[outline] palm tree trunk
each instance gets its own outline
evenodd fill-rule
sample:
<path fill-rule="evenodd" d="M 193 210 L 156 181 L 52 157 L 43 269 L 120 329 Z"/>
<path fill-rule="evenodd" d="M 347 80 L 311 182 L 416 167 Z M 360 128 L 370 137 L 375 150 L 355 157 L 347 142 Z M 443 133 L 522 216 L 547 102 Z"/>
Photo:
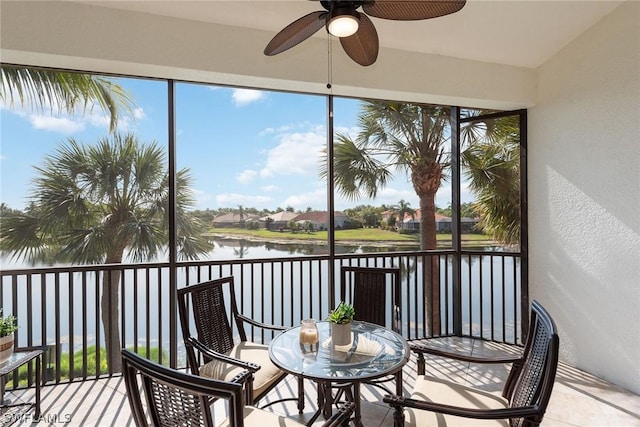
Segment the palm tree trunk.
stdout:
<path fill-rule="evenodd" d="M 425 287 L 424 291 L 425 299 L 426 314 L 428 326 L 428 330 L 432 336 L 437 336 L 441 335 L 440 326 L 440 284 L 438 256 L 430 256 L 423 262 L 423 275 Z M 435 193 L 429 193 L 420 195 L 420 241 L 422 250 L 433 250 L 437 248 L 437 244 L 435 220 Z"/>
<path fill-rule="evenodd" d="M 104 329 L 108 370 L 109 374 L 118 373 L 122 371 L 121 356 L 122 343 L 121 345 L 119 314 L 119 289 L 121 274 L 121 270 L 105 270 L 103 274 L 101 304 L 101 316 Z"/>

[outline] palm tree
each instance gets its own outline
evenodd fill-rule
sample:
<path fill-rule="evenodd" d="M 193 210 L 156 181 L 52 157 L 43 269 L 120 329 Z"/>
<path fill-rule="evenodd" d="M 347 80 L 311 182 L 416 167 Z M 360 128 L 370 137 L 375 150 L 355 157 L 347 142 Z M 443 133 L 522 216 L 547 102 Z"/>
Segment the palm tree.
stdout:
<path fill-rule="evenodd" d="M 410 203 L 405 201 L 404 199 L 401 199 L 396 207 L 396 211 L 400 220 L 400 229 L 403 229 L 404 225 L 404 219 L 407 214 L 413 219 L 415 218 L 415 210 L 410 207 Z"/>
<path fill-rule="evenodd" d="M 334 158 L 335 182 L 338 192 L 348 199 L 356 200 L 365 195 L 372 198 L 384 187 L 395 170 L 401 170 L 409 175 L 414 189 L 419 198 L 420 210 L 420 245 L 423 250 L 436 249 L 435 196 L 441 184 L 444 169 L 449 165 L 444 145 L 450 124 L 450 108 L 442 106 L 425 105 L 380 101 L 363 102 L 358 120 L 360 131 L 354 140 L 344 134 L 337 134 L 334 146 Z M 432 332 L 440 333 L 439 290 L 439 272 L 436 256 L 423 265 L 427 312 Z M 323 163 L 320 173 L 326 178 L 328 168 Z"/>
<path fill-rule="evenodd" d="M 421 232 L 420 243 L 423 250 L 436 249 L 435 208 L 435 195 L 441 184 L 443 169 L 448 167 L 448 158 L 444 148 L 449 127 L 450 109 L 442 106 L 422 105 L 381 101 L 367 101 L 362 104 L 362 109 L 358 119 L 360 130 L 355 140 L 344 134 L 337 134 L 334 149 L 335 184 L 339 193 L 348 199 L 356 200 L 363 196 L 374 198 L 392 176 L 394 171 L 399 169 L 409 175 L 414 189 L 419 198 L 421 214 Z M 322 166 L 321 175 L 326 176 L 326 165 Z M 380 160 L 385 158 L 389 161 Z"/>
<path fill-rule="evenodd" d="M 462 159 L 470 185 L 470 189 L 477 198 L 473 205 L 475 213 L 481 218 L 480 227 L 495 239 L 506 244 L 514 244 L 520 240 L 520 131 L 517 116 L 508 116 L 503 118 L 474 122 L 461 128 L 461 137 L 464 148 L 462 152 Z"/>
<path fill-rule="evenodd" d="M 22 105 L 27 105 L 42 111 L 47 108 L 56 109 L 73 113 L 80 105 L 85 109 L 93 107 L 94 102 L 110 115 L 110 133 L 116 129 L 120 112 L 131 114 L 134 106 L 128 94 L 117 84 L 108 78 L 87 74 L 18 67 L 4 65 L 0 66 L 0 100 L 12 106 L 17 102 Z"/>
<path fill-rule="evenodd" d="M 84 145 L 71 138 L 51 155 L 46 156 L 42 166 L 36 168 L 37 174 L 29 208 L 23 213 L 4 218 L 0 236 L 1 249 L 31 261 L 63 261 L 78 264 L 108 264 L 121 263 L 126 253 L 134 262 L 155 258 L 168 244 L 168 177 L 165 155 L 155 142 L 144 145 L 132 134 L 116 134 L 98 141 L 97 145 Z M 186 168 L 177 173 L 176 226 L 179 258 L 193 259 L 211 249 L 210 243 L 201 236 L 205 226 L 185 210 L 194 202 L 189 189 L 190 177 Z M 118 304 L 118 292 L 121 274 L 119 270 L 105 270 L 102 282 L 101 312 L 104 329 L 109 372 L 117 372 L 121 370 Z"/>
<path fill-rule="evenodd" d="M 347 135 L 337 133 L 334 148 L 334 179 L 338 192 L 349 199 L 356 200 L 363 196 L 373 198 L 386 184 L 395 169 L 400 169 L 409 175 L 420 204 L 420 243 L 423 250 L 436 249 L 435 196 L 450 165 L 450 160 L 444 148 L 450 133 L 450 109 L 444 106 L 422 105 L 380 101 L 363 102 L 358 120 L 360 131 L 354 140 Z M 519 141 L 519 129 L 515 118 L 473 122 L 462 127 L 462 137 L 466 147 L 462 159 L 468 168 L 468 174 L 472 181 L 471 188 L 479 197 L 475 208 L 483 217 L 482 226 L 493 235 L 500 236 L 503 230 L 502 240 L 508 241 L 519 234 L 519 166 L 517 145 Z M 427 299 L 427 316 L 431 321 L 431 332 L 439 332 L 439 271 L 435 256 L 431 262 L 424 265 L 425 294 Z M 326 163 L 321 165 L 320 176 L 327 177 Z M 477 111 L 468 114 L 481 114 L 485 112 Z M 400 214 L 398 220 L 402 222 L 404 216 Z"/>

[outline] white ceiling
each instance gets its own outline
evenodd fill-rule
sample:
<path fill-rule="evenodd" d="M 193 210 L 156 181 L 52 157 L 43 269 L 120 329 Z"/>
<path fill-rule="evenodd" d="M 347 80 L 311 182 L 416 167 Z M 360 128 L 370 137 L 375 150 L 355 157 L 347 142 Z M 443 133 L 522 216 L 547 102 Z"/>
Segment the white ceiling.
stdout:
<path fill-rule="evenodd" d="M 381 47 L 392 48 L 529 68 L 537 68 L 577 36 L 620 5 L 623 1 L 604 0 L 596 1 L 569 0 L 565 1 L 543 0 L 514 0 L 504 1 L 482 0 L 467 0 L 466 6 L 456 14 L 430 20 L 398 22 L 372 18 L 378 32 Z M 318 1 L 310 0 L 208 0 L 204 1 L 182 0 L 165 1 L 149 0 L 126 1 L 102 0 L 79 0 L 77 2 L 119 9 L 270 31 L 274 34 L 299 17 L 322 8 Z M 321 30 L 314 37 L 326 37 L 326 33 Z M 303 43 L 292 49 L 305 49 Z"/>

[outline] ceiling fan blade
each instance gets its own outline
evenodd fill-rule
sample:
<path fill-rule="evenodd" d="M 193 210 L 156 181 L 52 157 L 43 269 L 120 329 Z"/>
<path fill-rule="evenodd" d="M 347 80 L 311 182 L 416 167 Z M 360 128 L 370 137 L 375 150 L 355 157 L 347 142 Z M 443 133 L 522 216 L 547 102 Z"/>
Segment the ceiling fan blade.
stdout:
<path fill-rule="evenodd" d="M 363 66 L 368 66 L 374 63 L 377 59 L 379 48 L 379 42 L 377 32 L 371 20 L 363 14 L 360 14 L 360 24 L 357 32 L 351 36 L 347 37 L 341 37 L 340 42 L 347 55 L 357 63 Z"/>
<path fill-rule="evenodd" d="M 269 43 L 264 50 L 264 54 L 268 56 L 273 56 L 293 47 L 310 37 L 320 29 L 325 26 L 327 12 L 323 11 L 316 11 L 302 17 L 291 23 L 277 34 Z"/>
<path fill-rule="evenodd" d="M 466 0 L 377 0 L 371 3 L 367 2 L 362 6 L 364 12 L 371 16 L 384 19 L 395 20 L 417 20 L 434 18 L 454 13 L 462 9 L 466 5 Z"/>

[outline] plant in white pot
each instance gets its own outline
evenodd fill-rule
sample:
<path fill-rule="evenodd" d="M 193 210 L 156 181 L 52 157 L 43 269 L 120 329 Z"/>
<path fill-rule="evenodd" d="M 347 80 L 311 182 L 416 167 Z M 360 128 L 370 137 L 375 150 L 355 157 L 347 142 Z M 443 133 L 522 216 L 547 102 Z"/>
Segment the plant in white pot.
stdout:
<path fill-rule="evenodd" d="M 353 306 L 344 302 L 340 302 L 336 308 L 330 312 L 327 319 L 331 324 L 331 334 L 333 345 L 348 345 L 351 341 L 351 323 L 355 315 L 355 311 Z"/>
<path fill-rule="evenodd" d="M 13 354 L 14 346 L 14 333 L 17 329 L 17 321 L 16 317 L 12 315 L 6 316 L 2 316 L 2 308 L 0 308 L 0 363 L 5 361 Z"/>

